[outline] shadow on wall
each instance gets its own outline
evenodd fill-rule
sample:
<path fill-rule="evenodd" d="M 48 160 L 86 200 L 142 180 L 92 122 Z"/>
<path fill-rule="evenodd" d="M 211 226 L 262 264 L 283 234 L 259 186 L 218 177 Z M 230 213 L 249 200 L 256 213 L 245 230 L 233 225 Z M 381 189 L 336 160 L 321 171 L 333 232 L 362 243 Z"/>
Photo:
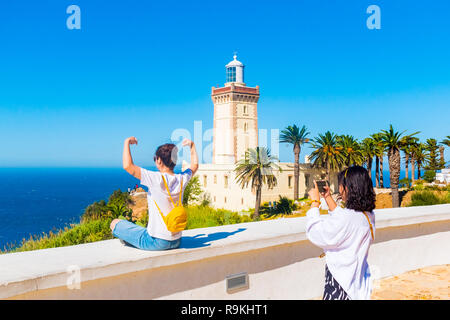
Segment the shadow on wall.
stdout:
<path fill-rule="evenodd" d="M 235 234 L 246 230 L 246 228 L 240 228 L 232 232 L 219 232 L 208 234 L 200 234 L 193 236 L 186 236 L 181 238 L 181 243 L 179 249 L 184 248 L 198 248 L 203 247 L 210 246 L 212 241 L 214 241 L 227 238 Z"/>

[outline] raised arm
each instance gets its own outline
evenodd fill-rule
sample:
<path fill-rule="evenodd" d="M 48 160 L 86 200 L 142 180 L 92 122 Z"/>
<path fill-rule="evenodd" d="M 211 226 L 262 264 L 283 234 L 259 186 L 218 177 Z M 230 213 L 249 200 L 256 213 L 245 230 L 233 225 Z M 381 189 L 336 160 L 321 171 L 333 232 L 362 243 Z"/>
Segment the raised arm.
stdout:
<path fill-rule="evenodd" d="M 345 220 L 339 218 L 343 217 L 338 215 L 334 216 L 321 216 L 319 211 L 320 201 L 320 194 L 315 181 L 315 187 L 309 191 L 309 195 L 312 201 L 311 208 L 307 213 L 306 233 L 309 240 L 316 245 L 324 249 L 329 249 L 334 247 L 341 243 L 345 238 L 347 234 L 346 231 L 346 225 Z"/>
<path fill-rule="evenodd" d="M 128 173 L 132 175 L 136 178 L 140 180 L 141 178 L 141 168 L 135 165 L 132 158 L 130 149 L 130 145 L 135 144 L 137 145 L 137 139 L 134 137 L 130 137 L 126 139 L 125 139 L 124 143 L 123 154 L 123 167 Z"/>
<path fill-rule="evenodd" d="M 319 208 L 320 204 L 320 196 L 322 196 L 325 200 L 327 204 L 329 211 L 333 211 L 336 209 L 337 205 L 331 195 L 331 190 L 329 185 L 325 186 L 324 188 L 325 192 L 321 193 L 319 192 L 316 181 L 314 181 L 314 186 L 316 186 L 309 191 L 309 195 L 312 201 L 313 201 L 312 206 L 312 207 L 316 207 Z"/>
<path fill-rule="evenodd" d="M 337 205 L 331 195 L 331 190 L 329 185 L 328 185 L 324 187 L 325 191 L 324 193 L 321 193 L 321 195 L 325 200 L 329 209 L 329 211 L 333 211 L 336 209 Z"/>
<path fill-rule="evenodd" d="M 183 146 L 189 146 L 190 148 L 190 156 L 191 160 L 190 167 L 191 170 L 193 175 L 195 174 L 198 168 L 198 157 L 194 142 L 188 139 L 184 139 L 182 143 Z"/>

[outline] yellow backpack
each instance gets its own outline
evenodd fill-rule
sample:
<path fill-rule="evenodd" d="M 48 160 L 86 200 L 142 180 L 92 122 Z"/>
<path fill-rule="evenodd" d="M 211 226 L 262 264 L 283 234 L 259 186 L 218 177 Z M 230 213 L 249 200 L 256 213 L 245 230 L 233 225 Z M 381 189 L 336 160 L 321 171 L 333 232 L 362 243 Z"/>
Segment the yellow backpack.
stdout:
<path fill-rule="evenodd" d="M 181 176 L 181 183 L 178 204 L 175 204 L 172 198 L 166 181 L 163 175 L 162 176 L 163 180 L 171 201 L 173 203 L 174 207 L 165 217 L 160 209 L 155 200 L 154 201 L 157 208 L 161 215 L 161 216 L 169 231 L 174 233 L 179 232 L 185 229 L 187 224 L 187 214 L 185 209 L 182 205 L 183 183 L 183 179 Z"/>

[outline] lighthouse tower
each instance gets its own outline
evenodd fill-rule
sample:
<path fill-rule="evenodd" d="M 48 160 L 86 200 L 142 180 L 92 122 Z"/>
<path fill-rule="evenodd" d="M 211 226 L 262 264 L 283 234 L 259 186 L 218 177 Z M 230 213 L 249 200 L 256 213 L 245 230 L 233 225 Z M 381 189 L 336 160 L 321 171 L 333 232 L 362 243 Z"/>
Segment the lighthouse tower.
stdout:
<path fill-rule="evenodd" d="M 259 86 L 253 87 L 247 87 L 244 81 L 244 64 L 238 60 L 235 54 L 233 60 L 226 65 L 226 82 L 224 87 L 216 88 L 212 87 L 211 97 L 214 104 L 213 164 L 233 164 L 243 158 L 247 149 L 254 148 L 258 145 L 257 104 L 259 97 Z"/>

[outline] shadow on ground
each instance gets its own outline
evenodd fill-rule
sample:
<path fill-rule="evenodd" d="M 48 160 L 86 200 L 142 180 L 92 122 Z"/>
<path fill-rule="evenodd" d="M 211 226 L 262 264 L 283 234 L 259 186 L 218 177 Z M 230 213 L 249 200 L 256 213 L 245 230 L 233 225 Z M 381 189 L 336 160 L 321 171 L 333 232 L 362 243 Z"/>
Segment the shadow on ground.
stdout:
<path fill-rule="evenodd" d="M 181 243 L 179 249 L 184 248 L 197 248 L 209 246 L 211 245 L 211 242 L 218 240 L 227 238 L 247 229 L 245 228 L 240 228 L 232 232 L 219 232 L 208 234 L 200 234 L 193 236 L 183 236 L 181 239 Z"/>

